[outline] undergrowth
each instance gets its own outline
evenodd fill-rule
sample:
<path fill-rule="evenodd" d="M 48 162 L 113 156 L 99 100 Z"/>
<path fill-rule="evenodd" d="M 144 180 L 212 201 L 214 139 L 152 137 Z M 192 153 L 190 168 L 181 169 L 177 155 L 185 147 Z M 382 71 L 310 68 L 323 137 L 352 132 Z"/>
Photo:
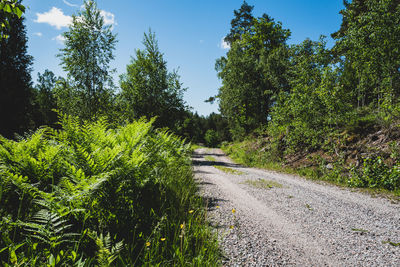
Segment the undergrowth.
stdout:
<path fill-rule="evenodd" d="M 14 141 L 0 137 L 0 262 L 2 266 L 157 266 L 218 265 L 218 250 L 216 240 L 207 226 L 202 200 L 197 194 L 197 187 L 193 179 L 190 157 L 190 147 L 177 137 L 165 131 L 154 130 L 151 122 L 140 120 L 113 130 L 104 119 L 93 123 L 80 123 L 78 119 L 68 116 L 60 116 L 61 131 L 43 127 L 27 137 Z"/>
<path fill-rule="evenodd" d="M 252 167 L 257 167 L 279 171 L 287 173 L 298 174 L 304 177 L 316 180 L 321 180 L 333 183 L 337 185 L 360 188 L 371 189 L 377 192 L 393 194 L 399 197 L 400 193 L 400 167 L 399 162 L 389 166 L 381 157 L 368 157 L 363 159 L 363 165 L 356 167 L 355 166 L 349 167 L 345 166 L 343 162 L 335 162 L 328 170 L 326 162 L 320 159 L 314 159 L 317 166 L 310 167 L 304 166 L 300 166 L 296 168 L 284 165 L 281 157 L 276 155 L 279 153 L 270 143 L 270 148 L 263 151 L 254 148 L 258 140 L 254 139 L 249 139 L 241 142 L 226 144 L 221 148 L 237 163 Z M 394 149 L 391 157 L 395 157 L 395 163 L 399 157 Z"/>

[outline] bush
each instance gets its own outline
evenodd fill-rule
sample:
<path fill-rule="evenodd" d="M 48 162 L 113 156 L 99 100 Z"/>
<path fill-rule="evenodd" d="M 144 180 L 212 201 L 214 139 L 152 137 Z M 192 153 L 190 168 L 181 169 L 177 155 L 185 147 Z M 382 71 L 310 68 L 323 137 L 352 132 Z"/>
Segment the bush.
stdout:
<path fill-rule="evenodd" d="M 368 158 L 364 160 L 363 167 L 359 169 L 353 169 L 351 178 L 348 183 L 352 186 L 360 187 L 377 188 L 382 188 L 393 191 L 400 189 L 400 166 L 395 164 L 395 165 L 391 167 L 386 164 L 380 156 L 375 158 Z"/>
<path fill-rule="evenodd" d="M 206 131 L 204 139 L 205 139 L 206 145 L 206 146 L 210 147 L 214 147 L 218 146 L 219 142 L 220 142 L 218 134 L 215 130 L 210 129 Z"/>

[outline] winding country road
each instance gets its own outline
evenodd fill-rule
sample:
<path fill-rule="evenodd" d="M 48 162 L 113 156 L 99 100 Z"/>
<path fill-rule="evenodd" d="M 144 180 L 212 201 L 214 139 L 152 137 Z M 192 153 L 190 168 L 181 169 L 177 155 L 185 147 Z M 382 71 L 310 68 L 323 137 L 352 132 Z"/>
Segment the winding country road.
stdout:
<path fill-rule="evenodd" d="M 228 266 L 272 266 L 276 265 L 315 266 L 400 266 L 400 205 L 383 198 L 374 198 L 369 195 L 326 184 L 313 182 L 296 176 L 252 168 L 246 168 L 235 164 L 218 149 L 208 149 L 202 148 L 195 151 L 193 158 L 195 175 L 201 186 L 201 191 L 208 203 L 208 218 L 217 231 L 224 256 L 223 265 Z"/>

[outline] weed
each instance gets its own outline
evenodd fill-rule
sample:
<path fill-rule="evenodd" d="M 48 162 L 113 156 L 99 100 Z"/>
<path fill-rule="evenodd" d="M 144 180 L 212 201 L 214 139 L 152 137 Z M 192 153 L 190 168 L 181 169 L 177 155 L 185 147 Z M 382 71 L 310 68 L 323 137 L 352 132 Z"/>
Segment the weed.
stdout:
<path fill-rule="evenodd" d="M 212 167 L 214 167 L 226 173 L 231 174 L 238 175 L 242 175 L 245 173 L 231 168 L 225 167 L 223 166 L 215 165 Z"/>
<path fill-rule="evenodd" d="M 389 240 L 385 241 L 382 241 L 382 244 L 389 244 L 395 247 L 400 247 L 400 242 L 398 243 L 393 242 Z"/>
<path fill-rule="evenodd" d="M 206 161 L 215 162 L 216 160 L 214 157 L 210 156 L 205 156 L 205 159 Z"/>
<path fill-rule="evenodd" d="M 275 188 L 282 188 L 283 186 L 283 185 L 274 181 L 267 180 L 263 179 L 258 179 L 256 180 L 246 180 L 244 183 L 252 186 L 258 188 L 268 189 Z"/>
<path fill-rule="evenodd" d="M 360 228 L 352 228 L 351 230 L 356 232 L 360 232 L 365 233 L 370 231 Z"/>

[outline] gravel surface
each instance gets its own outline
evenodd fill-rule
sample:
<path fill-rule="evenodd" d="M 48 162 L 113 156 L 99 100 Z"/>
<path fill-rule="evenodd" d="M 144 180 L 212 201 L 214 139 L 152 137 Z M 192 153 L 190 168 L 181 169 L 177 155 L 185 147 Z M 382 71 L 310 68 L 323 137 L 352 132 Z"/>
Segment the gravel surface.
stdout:
<path fill-rule="evenodd" d="M 218 149 L 197 149 L 193 156 L 195 175 L 201 186 L 202 193 L 208 203 L 208 218 L 217 231 L 224 256 L 223 266 L 292 266 L 400 266 L 400 246 L 395 246 L 400 240 L 400 205 L 383 198 L 373 198 L 368 195 L 326 184 L 316 183 L 296 176 L 252 168 L 246 168 L 233 163 Z M 240 174 L 233 174 L 214 167 L 220 166 L 237 170 Z M 262 188 L 263 183 L 268 186 Z"/>

